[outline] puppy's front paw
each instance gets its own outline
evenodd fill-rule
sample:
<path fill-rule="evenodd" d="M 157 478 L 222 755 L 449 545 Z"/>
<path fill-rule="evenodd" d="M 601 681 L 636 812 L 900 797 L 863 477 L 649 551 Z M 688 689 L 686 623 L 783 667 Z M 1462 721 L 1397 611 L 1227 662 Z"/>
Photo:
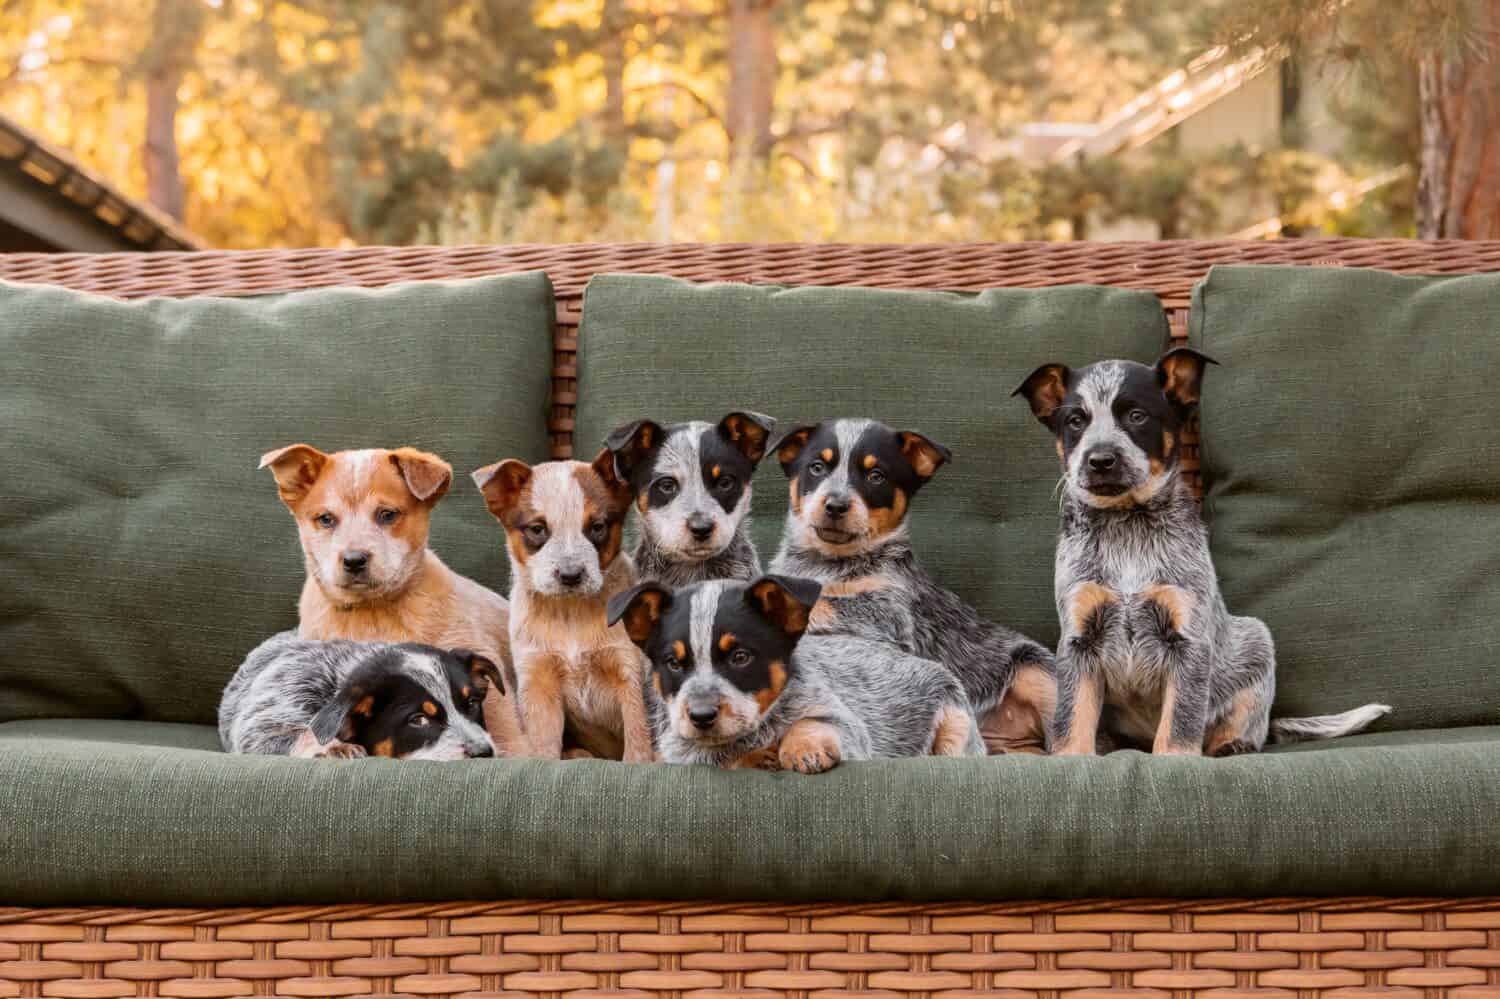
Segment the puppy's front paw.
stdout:
<path fill-rule="evenodd" d="M 623 754 L 623 762 L 630 763 L 649 763 L 657 761 L 657 753 L 648 745 L 641 747 L 627 747 Z"/>
<path fill-rule="evenodd" d="M 586 749 L 579 747 L 575 747 L 566 750 L 562 753 L 561 758 L 563 760 L 594 759 L 594 755 Z"/>
<path fill-rule="evenodd" d="M 363 758 L 368 755 L 364 747 L 357 744 L 335 741 L 324 746 L 315 754 L 315 758 L 342 759 L 352 759 Z"/>
<path fill-rule="evenodd" d="M 781 763 L 779 755 L 779 747 L 773 745 L 752 751 L 732 762 L 728 765 L 728 769 L 756 769 L 770 771 L 777 771 L 781 769 Z"/>
<path fill-rule="evenodd" d="M 837 734 L 828 729 L 821 727 L 807 732 L 791 734 L 783 740 L 779 753 L 779 761 L 781 768 L 804 774 L 822 773 L 835 767 L 841 759 L 841 749 Z"/>

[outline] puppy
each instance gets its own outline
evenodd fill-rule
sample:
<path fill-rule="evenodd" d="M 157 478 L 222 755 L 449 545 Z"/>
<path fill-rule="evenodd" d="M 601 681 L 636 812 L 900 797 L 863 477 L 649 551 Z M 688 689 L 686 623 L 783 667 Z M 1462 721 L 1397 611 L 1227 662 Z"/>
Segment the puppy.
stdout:
<path fill-rule="evenodd" d="M 1112 733 L 1158 753 L 1216 756 L 1261 749 L 1269 734 L 1278 739 L 1329 738 L 1356 732 L 1391 710 L 1376 703 L 1336 715 L 1271 721 L 1276 659 L 1271 634 L 1263 621 L 1229 615 L 1221 597 L 1197 503 L 1180 473 L 1181 430 L 1199 401 L 1204 369 L 1211 359 L 1189 348 L 1174 348 L 1150 367 L 1130 361 L 1104 361 L 1073 371 L 1061 364 L 1042 365 L 1018 387 L 1039 420 L 1054 433 L 1063 471 L 1062 513 L 1053 584 L 1063 633 L 1058 652 L 1057 752 L 1092 754 L 1103 709 L 1110 708 Z"/>
<path fill-rule="evenodd" d="M 306 444 L 294 444 L 263 454 L 259 467 L 271 469 L 281 498 L 296 520 L 307 572 L 299 604 L 300 638 L 422 643 L 443 648 L 469 648 L 509 671 L 508 604 L 500 595 L 450 570 L 427 546 L 431 511 L 451 486 L 452 468 L 437 456 L 414 449 L 341 451 L 328 455 Z M 521 740 L 514 708 L 497 687 L 486 708 L 486 725 L 503 752 L 519 748 Z"/>
<path fill-rule="evenodd" d="M 701 763 L 730 768 L 750 766 L 818 774 L 844 760 L 934 755 L 983 755 L 983 746 L 960 685 L 937 664 L 905 656 L 887 644 L 846 637 L 803 637 L 821 587 L 814 581 L 764 575 L 751 583 L 710 581 L 673 592 L 658 582 L 646 582 L 610 599 L 609 619 L 622 625 L 651 663 L 653 688 L 663 703 L 658 716 L 657 743 L 666 762 Z"/>
<path fill-rule="evenodd" d="M 955 594 L 939 586 L 919 563 L 910 542 L 906 518 L 912 498 L 952 456 L 946 448 L 913 431 L 897 431 L 868 419 L 840 419 L 790 429 L 775 446 L 778 460 L 790 481 L 790 507 L 781 544 L 771 568 L 774 573 L 815 579 L 823 584 L 822 596 L 811 616 L 811 632 L 846 634 L 889 641 L 910 654 L 941 663 L 958 679 L 983 729 L 985 742 L 991 751 L 1045 751 L 1048 724 L 1055 711 L 1054 659 L 1045 647 L 1012 630 L 985 620 Z"/>
<path fill-rule="evenodd" d="M 444 650 L 425 645 L 303 640 L 291 631 L 276 635 L 252 651 L 225 689 L 219 711 L 219 734 L 225 751 L 303 757 L 360 757 L 371 755 L 410 759 L 448 760 L 495 756 L 495 747 L 482 725 L 485 693 L 502 685 L 495 663 L 467 650 Z"/>
<path fill-rule="evenodd" d="M 741 410 L 727 414 L 716 426 L 701 421 L 665 426 L 643 419 L 616 429 L 606 440 L 620 476 L 630 483 L 639 515 L 640 536 L 633 554 L 640 578 L 660 580 L 673 588 L 708 579 L 749 579 L 761 573 L 758 555 L 748 536 L 747 517 L 751 503 L 751 479 L 776 422 L 760 414 Z"/>
<path fill-rule="evenodd" d="M 644 763 L 654 758 L 643 693 L 645 662 L 623 629 L 607 625 L 607 599 L 633 586 L 636 577 L 630 557 L 621 551 L 623 522 L 630 503 L 630 486 L 616 475 L 613 454 L 603 449 L 591 464 L 577 461 L 547 462 L 533 468 L 517 460 L 503 461 L 472 473 L 490 511 L 504 527 L 512 572 L 510 644 L 515 659 L 522 719 L 533 756 L 556 759 L 563 755 L 564 740 L 594 756 Z"/>

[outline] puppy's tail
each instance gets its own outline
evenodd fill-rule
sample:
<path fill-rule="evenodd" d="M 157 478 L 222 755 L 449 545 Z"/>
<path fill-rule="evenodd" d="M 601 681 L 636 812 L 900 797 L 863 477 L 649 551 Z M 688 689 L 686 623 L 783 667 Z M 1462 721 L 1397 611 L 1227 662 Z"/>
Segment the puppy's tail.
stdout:
<path fill-rule="evenodd" d="M 1392 711 L 1389 705 L 1372 703 L 1342 713 L 1298 718 L 1271 719 L 1268 742 L 1285 743 L 1336 738 L 1358 732 Z"/>

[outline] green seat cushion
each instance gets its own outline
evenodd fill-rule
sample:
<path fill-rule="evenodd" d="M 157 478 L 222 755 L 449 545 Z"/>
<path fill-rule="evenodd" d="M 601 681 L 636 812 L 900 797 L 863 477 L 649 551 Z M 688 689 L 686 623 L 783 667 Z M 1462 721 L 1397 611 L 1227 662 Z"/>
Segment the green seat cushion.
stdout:
<path fill-rule="evenodd" d="M 899 429 L 918 429 L 953 450 L 954 458 L 914 500 L 910 517 L 915 549 L 936 578 L 989 615 L 1053 646 L 1059 634 L 1051 581 L 1058 512 L 1055 491 L 1059 470 L 1053 442 L 1025 404 L 1009 395 L 1034 368 L 1051 360 L 1080 365 L 1108 356 L 1152 361 L 1165 349 L 1169 331 L 1158 299 L 1151 293 L 1091 286 L 993 290 L 972 294 L 845 288 L 699 285 L 668 278 L 609 275 L 595 277 L 587 288 L 580 336 L 576 447 L 580 455 L 594 455 L 611 428 L 634 419 L 716 421 L 730 409 L 748 408 L 776 417 L 782 428 L 833 417 L 874 417 Z M 765 459 L 755 479 L 754 534 L 764 562 L 774 554 L 787 508 L 787 483 L 773 455 Z"/>
<path fill-rule="evenodd" d="M 1500 276 L 1406 277 L 1379 271 L 1337 268 L 1215 267 L 1195 291 L 1190 341 L 1223 364 L 1209 373 L 1202 403 L 1202 454 L 1212 551 L 1230 610 L 1263 618 L 1275 636 L 1279 660 L 1277 715 L 1314 715 L 1377 700 L 1396 709 L 1382 724 L 1405 729 L 1500 722 L 1500 575 L 1494 570 L 1500 545 L 1500 355 Z"/>
<path fill-rule="evenodd" d="M 452 567 L 495 587 L 504 584 L 504 560 L 493 521 L 465 473 L 498 457 L 544 457 L 554 307 L 549 279 L 534 273 L 469 281 L 399 285 L 376 290 L 330 289 L 253 298 L 119 301 L 60 289 L 0 284 L 0 468 L 0 721 L 39 716 L 110 717 L 205 723 L 213 721 L 221 689 L 245 654 L 265 637 L 294 625 L 303 572 L 295 525 L 257 458 L 276 446 L 303 441 L 326 450 L 411 444 L 437 453 L 455 465 L 455 488 L 434 512 L 431 545 Z"/>
<path fill-rule="evenodd" d="M 850 764 L 818 777 L 665 765 L 492 760 L 449 763 L 295 760 L 214 753 L 212 732 L 188 739 L 181 730 L 142 722 L 136 744 L 121 742 L 120 722 L 76 721 L 0 725 L 0 894 L 8 904 L 191 906 L 565 897 L 814 900 L 962 900 L 1055 897 L 1488 894 L 1500 891 L 1500 759 L 1494 729 L 1461 742 L 1416 736 L 1394 743 L 1211 760 L 1118 753 L 1101 759 L 1012 757 Z"/>

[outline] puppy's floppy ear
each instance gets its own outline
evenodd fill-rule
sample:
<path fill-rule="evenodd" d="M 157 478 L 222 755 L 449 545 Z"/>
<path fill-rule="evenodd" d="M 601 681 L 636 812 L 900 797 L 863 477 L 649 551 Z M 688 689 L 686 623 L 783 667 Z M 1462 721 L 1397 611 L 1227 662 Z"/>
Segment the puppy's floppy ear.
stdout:
<path fill-rule="evenodd" d="M 432 454 L 408 447 L 402 447 L 390 452 L 389 459 L 397 469 L 413 496 L 423 502 L 435 502 L 447 492 L 452 482 L 452 468 L 448 463 Z"/>
<path fill-rule="evenodd" d="M 506 687 L 500 670 L 491 659 L 467 649 L 458 648 L 450 651 L 464 662 L 472 682 L 478 687 L 482 679 L 501 693 L 506 693 Z"/>
<path fill-rule="evenodd" d="M 924 483 L 931 478 L 942 465 L 952 459 L 952 453 L 948 448 L 914 431 L 902 431 L 897 434 L 901 452 L 911 465 L 919 479 L 919 483 Z"/>
<path fill-rule="evenodd" d="M 1065 399 L 1071 372 L 1067 366 L 1050 362 L 1037 368 L 1012 392 L 1012 396 L 1025 395 L 1035 416 L 1045 425 L 1049 426 L 1052 415 Z"/>
<path fill-rule="evenodd" d="M 1176 347 L 1163 354 L 1154 365 L 1158 383 L 1169 402 L 1183 415 L 1191 411 L 1200 401 L 1203 375 L 1207 364 L 1218 364 L 1215 360 L 1200 352 L 1188 347 Z"/>
<path fill-rule="evenodd" d="M 800 636 L 807 628 L 809 616 L 821 593 L 821 583 L 808 579 L 767 574 L 749 583 L 745 592 L 745 600 L 748 606 L 789 635 Z"/>
<path fill-rule="evenodd" d="M 791 468 L 806 446 L 811 436 L 817 429 L 816 423 L 794 427 L 781 434 L 769 447 L 775 451 L 778 460 L 787 476 L 791 476 Z"/>
<path fill-rule="evenodd" d="M 618 510 L 629 506 L 632 494 L 628 480 L 620 475 L 616 467 L 615 454 L 607 447 L 600 451 L 590 465 L 605 486 Z"/>
<path fill-rule="evenodd" d="M 608 435 L 604 445 L 614 456 L 616 470 L 620 477 L 628 479 L 650 450 L 659 445 L 666 435 L 664 429 L 654 421 L 638 420 L 617 428 Z"/>
<path fill-rule="evenodd" d="M 769 439 L 776 423 L 775 419 L 752 411 L 734 411 L 726 415 L 717 426 L 717 433 L 738 450 L 754 465 L 764 457 Z"/>
<path fill-rule="evenodd" d="M 502 520 L 514 507 L 523 491 L 532 478 L 532 468 L 519 460 L 510 459 L 483 467 L 472 473 L 472 478 L 483 494 L 488 508 L 494 517 Z"/>
<path fill-rule="evenodd" d="M 374 718 L 394 676 L 385 665 L 370 663 L 357 669 L 344 680 L 334 698 L 320 709 L 308 725 L 321 745 L 337 740 L 347 742 L 354 741 L 363 725 Z"/>
<path fill-rule="evenodd" d="M 329 462 L 329 456 L 307 444 L 297 443 L 267 452 L 260 458 L 258 468 L 262 469 L 270 467 L 278 488 L 278 492 L 284 503 L 290 505 L 300 500 L 311 488 Z"/>
<path fill-rule="evenodd" d="M 607 623 L 612 627 L 623 620 L 626 632 L 638 647 L 648 642 L 658 626 L 663 615 L 672 605 L 672 593 L 661 584 L 654 581 L 647 581 L 613 597 L 607 602 Z"/>

